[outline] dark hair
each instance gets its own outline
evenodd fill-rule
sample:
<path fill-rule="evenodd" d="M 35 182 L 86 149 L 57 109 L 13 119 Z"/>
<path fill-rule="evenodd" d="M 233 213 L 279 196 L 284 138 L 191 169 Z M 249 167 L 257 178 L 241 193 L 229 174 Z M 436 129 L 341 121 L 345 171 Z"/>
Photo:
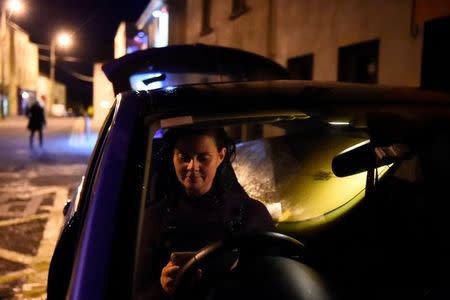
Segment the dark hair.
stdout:
<path fill-rule="evenodd" d="M 217 147 L 219 151 L 223 148 L 226 148 L 226 155 L 224 161 L 228 160 L 230 162 L 235 158 L 236 152 L 236 148 L 235 143 L 228 135 L 224 128 L 220 127 L 207 128 L 187 127 L 179 128 L 168 129 L 163 137 L 165 144 L 168 149 L 169 154 L 172 155 L 176 144 L 180 138 L 184 137 L 193 136 L 209 136 L 213 138 Z"/>
<path fill-rule="evenodd" d="M 239 183 L 232 167 L 231 161 L 235 158 L 236 152 L 235 142 L 231 139 L 222 127 L 207 128 L 190 127 L 172 128 L 167 130 L 162 139 L 162 144 L 160 153 L 161 163 L 160 162 L 156 189 L 161 189 L 157 194 L 161 197 L 167 197 L 169 193 L 175 191 L 174 187 L 181 187 L 176 175 L 172 159 L 175 147 L 180 138 L 194 136 L 209 136 L 213 138 L 219 151 L 223 148 L 226 148 L 226 154 L 224 159 L 218 168 L 214 179 L 212 188 L 215 193 L 231 192 L 248 195 Z"/>

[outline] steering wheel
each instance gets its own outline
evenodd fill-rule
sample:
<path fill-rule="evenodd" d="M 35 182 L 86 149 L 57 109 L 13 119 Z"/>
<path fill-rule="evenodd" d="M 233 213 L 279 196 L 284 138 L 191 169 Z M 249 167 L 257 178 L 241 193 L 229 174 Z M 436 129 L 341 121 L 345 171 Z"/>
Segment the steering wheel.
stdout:
<path fill-rule="evenodd" d="M 185 294 L 189 293 L 191 283 L 199 267 L 204 265 L 208 262 L 227 252 L 236 249 L 252 253 L 252 255 L 264 255 L 264 253 L 276 251 L 277 256 L 292 258 L 297 258 L 304 253 L 304 245 L 294 238 L 275 232 L 245 232 L 207 246 L 202 249 L 181 268 L 175 279 L 173 297 L 175 299 L 181 299 Z"/>

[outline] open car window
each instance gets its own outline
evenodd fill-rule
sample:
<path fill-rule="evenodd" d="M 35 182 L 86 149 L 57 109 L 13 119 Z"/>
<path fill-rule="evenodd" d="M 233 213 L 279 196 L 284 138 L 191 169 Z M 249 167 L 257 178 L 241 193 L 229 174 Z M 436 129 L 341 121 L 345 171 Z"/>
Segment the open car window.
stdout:
<path fill-rule="evenodd" d="M 263 125 L 260 137 L 237 143 L 237 155 L 233 166 L 239 181 L 250 196 L 261 201 L 265 204 L 275 221 L 279 223 L 300 222 L 321 217 L 352 200 L 364 190 L 365 182 L 365 173 L 343 178 L 336 177 L 332 172 L 330 162 L 337 152 L 359 143 L 367 139 L 364 134 L 352 135 L 351 131 L 341 128 L 337 129 L 327 124 L 322 124 L 309 120 L 299 120 Z M 342 191 L 337 194 L 336 190 Z"/>
<path fill-rule="evenodd" d="M 200 122 L 202 126 L 220 124 L 236 143 L 236 155 L 232 163 L 232 167 L 239 183 L 250 197 L 259 201 L 267 208 L 280 233 L 301 232 L 332 220 L 338 215 L 343 214 L 364 197 L 366 181 L 366 172 L 344 177 L 334 176 L 332 169 L 332 160 L 339 152 L 368 140 L 368 136 L 364 131 L 347 126 L 331 124 L 306 117 L 294 118 L 264 116 L 259 119 L 253 116 L 246 121 L 246 117 L 240 116 L 226 120 L 211 122 Z M 159 274 L 150 274 L 155 264 L 162 268 L 166 262 L 158 262 L 151 259 L 154 249 L 147 237 L 155 232 L 149 211 L 164 200 L 159 198 L 160 190 L 163 185 L 159 184 L 159 177 L 164 174 L 163 165 L 164 153 L 163 136 L 167 128 L 161 128 L 161 124 L 167 126 L 167 120 L 149 123 L 150 140 L 147 160 L 146 189 L 144 193 L 145 204 L 141 238 L 141 246 L 137 267 L 137 283 L 138 295 L 144 287 L 152 286 L 150 282 L 158 279 Z M 190 123 L 185 126 L 198 126 L 192 120 L 209 120 L 207 118 L 187 116 L 176 119 L 180 122 Z M 167 231 L 171 230 L 167 224 Z"/>
<path fill-rule="evenodd" d="M 241 99 L 229 89 L 222 95 L 216 90 L 201 86 L 187 91 L 180 90 L 175 93 L 164 92 L 165 97 L 185 96 L 195 100 L 195 106 L 167 110 L 183 103 L 182 101 L 162 102 L 160 108 L 154 100 L 145 121 L 149 134 L 145 137 L 148 145 L 142 199 L 142 222 L 136 268 L 136 291 L 139 296 L 153 281 L 158 284 L 162 269 L 169 261 L 171 252 L 167 251 L 162 260 L 153 260 L 153 254 L 160 254 L 149 235 L 173 233 L 179 228 L 166 221 L 157 229 L 154 217 L 164 219 L 169 207 L 162 206 L 164 191 L 183 188 L 177 180 L 168 185 L 160 184 L 160 179 L 165 177 L 164 160 L 166 166 L 173 162 L 173 153 L 164 152 L 164 135 L 173 129 L 223 127 L 236 144 L 236 155 L 231 164 L 236 181 L 249 197 L 265 208 L 275 225 L 274 230 L 304 242 L 307 253 L 303 260 L 345 285 L 348 279 L 358 278 L 357 286 L 364 281 L 369 285 L 397 261 L 410 262 L 420 250 L 404 255 L 411 250 L 408 245 L 425 245 L 429 236 L 416 236 L 418 225 L 425 218 L 434 219 L 437 188 L 445 181 L 438 176 L 448 164 L 448 127 L 447 118 L 437 125 L 435 118 L 424 117 L 425 111 L 416 106 L 417 111 L 403 110 L 401 103 L 377 105 L 378 94 L 367 100 L 380 110 L 370 113 L 368 104 L 360 104 L 360 99 L 338 98 L 344 104 L 333 106 L 326 96 L 319 98 L 328 109 L 337 108 L 340 112 L 320 111 L 314 106 L 322 107 L 320 103 L 310 103 L 307 96 L 303 103 L 283 103 L 284 94 L 272 100 L 276 105 L 260 105 L 261 97 L 270 93 L 244 94 L 241 100 L 254 101 L 256 109 L 250 114 L 242 108 L 234 108 Z M 220 110 L 203 108 L 202 103 L 213 98 L 218 104 L 232 98 L 234 106 Z M 371 258 L 381 253 L 378 247 L 382 247 L 386 260 L 379 264 Z M 193 93 L 197 88 L 204 93 L 202 98 Z M 408 274 L 399 266 L 396 271 L 404 276 Z M 380 246 L 379 240 L 388 239 L 389 243 Z M 193 248 L 187 251 L 174 252 L 195 252 L 203 248 Z M 197 218 L 194 222 L 203 223 L 203 218 Z M 439 210 L 440 215 L 449 210 Z M 200 226 L 198 231 L 190 231 L 200 235 Z M 187 240 L 193 236 L 185 234 Z M 434 222 L 430 228 L 435 229 Z"/>
<path fill-rule="evenodd" d="M 274 221 L 280 224 L 302 222 L 323 217 L 350 202 L 360 200 L 364 195 L 366 179 L 366 171 L 350 176 L 338 177 L 332 173 L 332 160 L 338 153 L 368 140 L 368 135 L 364 131 L 355 129 L 347 125 L 327 123 L 307 118 L 303 119 L 287 120 L 283 119 L 267 122 L 267 117 L 260 122 L 256 121 L 246 124 L 240 120 L 239 124 L 227 124 L 223 126 L 236 143 L 236 155 L 232 163 L 233 169 L 240 184 L 249 196 L 262 202 L 267 207 Z M 158 149 L 164 130 L 159 128 L 153 140 L 153 167 L 150 174 L 157 174 L 159 155 Z M 387 168 L 380 168 L 380 176 Z M 152 187 L 150 175 L 149 180 L 150 190 Z M 159 199 L 147 199 L 147 203 L 152 200 L 157 201 Z M 148 198 L 152 198 L 152 190 Z"/>

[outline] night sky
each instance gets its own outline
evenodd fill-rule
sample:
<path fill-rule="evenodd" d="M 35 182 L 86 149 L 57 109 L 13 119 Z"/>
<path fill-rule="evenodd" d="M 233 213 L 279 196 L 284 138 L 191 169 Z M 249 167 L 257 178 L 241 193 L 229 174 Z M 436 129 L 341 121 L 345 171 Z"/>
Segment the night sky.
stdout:
<path fill-rule="evenodd" d="M 135 22 L 151 0 L 38 0 L 22 0 L 26 7 L 26 13 L 20 16 L 14 17 L 14 22 L 20 26 L 29 33 L 32 41 L 39 44 L 49 44 L 51 37 L 61 30 L 74 31 L 74 45 L 63 53 L 58 51 L 56 55 L 81 58 L 81 61 L 76 63 L 57 60 L 56 67 L 56 79 L 66 84 L 67 88 L 68 105 L 80 103 L 86 106 L 92 103 L 92 84 L 81 81 L 68 74 L 65 70 L 73 71 L 87 75 L 92 76 L 93 63 L 113 59 L 113 46 L 114 36 L 118 26 L 121 21 Z M 49 63 L 45 61 L 40 61 L 40 72 L 49 75 Z M 49 56 L 48 51 L 41 50 L 40 55 Z"/>

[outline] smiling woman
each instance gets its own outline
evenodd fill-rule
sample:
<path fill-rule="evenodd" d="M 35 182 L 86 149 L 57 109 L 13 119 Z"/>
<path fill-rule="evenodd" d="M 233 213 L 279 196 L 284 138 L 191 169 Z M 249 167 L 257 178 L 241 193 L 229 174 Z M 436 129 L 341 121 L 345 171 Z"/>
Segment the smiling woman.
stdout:
<path fill-rule="evenodd" d="M 152 205 L 147 214 L 147 222 L 144 227 L 150 231 L 145 245 L 150 245 L 149 256 L 153 256 L 152 261 L 159 261 L 159 263 L 149 267 L 151 282 L 150 294 L 158 294 L 164 296 L 161 288 L 168 294 L 172 294 L 174 279 L 181 266 L 174 264 L 169 258 L 171 253 L 183 251 L 197 251 L 215 241 L 223 239 L 233 234 L 246 231 L 273 231 L 275 228 L 269 213 L 262 203 L 250 198 L 238 183 L 231 166 L 231 159 L 234 155 L 235 145 L 223 128 L 174 128 L 167 131 L 163 137 L 165 158 L 159 176 L 160 180 L 153 186 L 160 191 L 156 204 Z"/>
<path fill-rule="evenodd" d="M 138 289 L 146 297 L 158 295 L 163 298 L 173 292 L 173 286 L 182 266 L 175 265 L 169 258 L 172 252 L 196 252 L 216 241 L 222 240 L 247 230 L 274 231 L 273 223 L 277 224 L 277 231 L 291 234 L 298 237 L 307 232 L 311 228 L 317 229 L 343 214 L 363 198 L 366 174 L 363 172 L 354 176 L 339 178 L 333 175 L 331 168 L 332 158 L 340 151 L 367 139 L 367 135 L 348 126 L 334 127 L 326 122 L 306 118 L 304 114 L 297 112 L 286 119 L 281 116 L 264 117 L 222 116 L 225 127 L 217 127 L 218 120 L 208 121 L 208 116 L 183 118 L 194 124 L 163 129 L 164 135 L 156 134 L 152 141 L 153 145 L 149 188 L 150 192 L 144 218 Z M 162 119 L 161 124 L 170 125 L 168 121 Z M 239 142 L 236 146 L 230 135 Z M 334 211 L 342 207 L 346 207 L 339 212 Z"/>
<path fill-rule="evenodd" d="M 176 174 L 178 179 L 188 196 L 195 196 L 199 197 L 207 193 L 212 187 L 216 172 L 218 168 L 227 155 L 229 160 L 229 154 L 225 145 L 220 145 L 217 141 L 221 141 L 225 138 L 218 138 L 221 133 L 223 137 L 225 133 L 218 130 L 219 134 L 215 134 L 212 130 L 201 135 L 197 135 L 193 132 L 186 136 L 179 136 L 176 140 L 173 152 L 173 162 Z"/>

